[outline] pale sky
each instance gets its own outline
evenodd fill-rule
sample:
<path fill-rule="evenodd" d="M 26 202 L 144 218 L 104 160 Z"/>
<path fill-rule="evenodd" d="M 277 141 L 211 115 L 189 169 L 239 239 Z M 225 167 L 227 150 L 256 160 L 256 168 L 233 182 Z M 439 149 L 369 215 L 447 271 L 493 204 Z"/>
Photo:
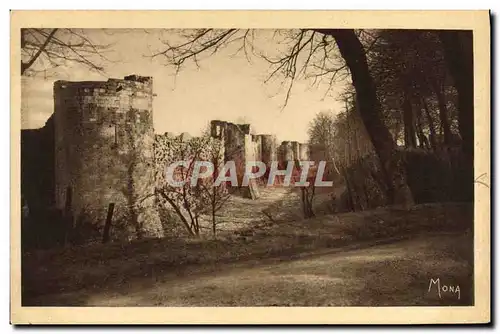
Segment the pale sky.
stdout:
<path fill-rule="evenodd" d="M 250 64 L 243 54 L 234 55 L 237 46 L 222 50 L 200 62 L 201 69 L 189 64 L 175 76 L 173 68 L 165 66 L 165 60 L 160 57 L 152 59 L 148 55 L 164 47 L 160 40 L 161 35 L 170 33 L 158 30 L 91 30 L 86 32 L 94 40 L 104 44 L 114 43 L 112 49 L 105 55 L 115 62 L 105 64 L 106 76 L 98 75 L 79 65 L 70 64 L 66 67 L 22 79 L 22 128 L 41 128 L 53 111 L 53 99 L 52 92 L 53 82 L 57 80 L 81 81 L 86 80 L 106 80 L 110 77 L 119 78 L 132 74 L 153 77 L 153 88 L 156 95 L 153 105 L 155 133 L 173 132 L 179 134 L 185 131 L 195 136 L 200 134 L 210 120 L 216 119 L 234 122 L 249 122 L 258 134 L 275 134 L 280 141 L 287 140 L 307 141 L 307 129 L 309 123 L 317 113 L 325 110 L 340 111 L 342 106 L 336 99 L 335 95 L 341 92 L 344 82 L 336 83 L 330 95 L 324 98 L 327 84 L 311 87 L 311 81 L 306 79 L 296 80 L 287 106 L 281 111 L 285 99 L 286 87 L 281 86 L 279 81 L 263 84 L 269 73 L 269 64 L 262 58 L 253 55 Z M 272 43 L 272 32 L 260 30 L 256 34 L 256 46 L 268 54 L 274 54 L 278 52 L 276 43 Z"/>

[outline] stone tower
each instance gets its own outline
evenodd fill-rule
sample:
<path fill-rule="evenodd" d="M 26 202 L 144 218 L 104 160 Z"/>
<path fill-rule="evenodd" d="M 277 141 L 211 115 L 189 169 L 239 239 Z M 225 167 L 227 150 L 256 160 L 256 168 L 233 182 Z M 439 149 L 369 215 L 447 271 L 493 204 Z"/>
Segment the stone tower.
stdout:
<path fill-rule="evenodd" d="M 133 75 L 120 79 L 110 79 L 106 81 L 92 81 L 78 82 L 58 81 L 54 83 L 55 121 L 55 149 L 56 177 L 55 184 L 56 206 L 63 208 L 68 187 L 72 189 L 72 207 L 75 217 L 82 216 L 87 221 L 101 226 L 105 220 L 108 203 L 116 203 L 113 218 L 114 231 L 120 231 L 132 236 L 158 235 L 161 231 L 153 201 L 151 196 L 154 192 L 154 136 L 152 106 L 152 78 Z"/>
<path fill-rule="evenodd" d="M 273 135 L 268 135 L 262 134 L 261 137 L 261 146 L 262 144 L 261 152 L 262 160 L 266 165 L 269 168 L 271 165 L 272 161 L 276 161 L 277 159 L 277 148 L 276 137 Z"/>

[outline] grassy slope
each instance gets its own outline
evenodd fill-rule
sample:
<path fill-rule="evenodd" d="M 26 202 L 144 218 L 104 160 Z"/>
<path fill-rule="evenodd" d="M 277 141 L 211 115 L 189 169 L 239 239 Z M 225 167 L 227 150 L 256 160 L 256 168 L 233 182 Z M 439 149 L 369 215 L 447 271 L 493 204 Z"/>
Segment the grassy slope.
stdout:
<path fill-rule="evenodd" d="M 23 258 L 23 304 L 28 305 L 272 305 L 412 305 L 470 304 L 472 300 L 472 207 L 464 204 L 419 205 L 409 212 L 385 208 L 367 212 L 323 216 L 311 220 L 282 223 L 260 223 L 260 227 L 241 232 L 223 240 L 194 240 L 188 241 L 176 239 L 148 240 L 126 244 L 99 245 L 26 254 Z M 441 298 L 426 293 L 430 277 L 441 277 L 442 281 L 461 285 L 461 299 Z"/>

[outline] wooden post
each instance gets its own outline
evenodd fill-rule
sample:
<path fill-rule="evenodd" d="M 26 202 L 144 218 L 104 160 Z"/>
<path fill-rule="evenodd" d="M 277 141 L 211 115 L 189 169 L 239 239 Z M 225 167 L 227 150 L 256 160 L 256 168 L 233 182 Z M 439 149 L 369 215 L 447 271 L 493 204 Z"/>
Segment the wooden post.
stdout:
<path fill-rule="evenodd" d="M 73 226 L 72 203 L 72 190 L 71 186 L 68 186 L 66 192 L 65 204 L 64 211 L 62 216 L 63 232 L 64 233 L 63 238 L 63 246 L 66 246 L 68 242 L 68 238 L 69 234 L 70 233 Z"/>
<path fill-rule="evenodd" d="M 110 235 L 110 231 L 112 219 L 114 208 L 115 203 L 110 203 L 108 209 L 107 217 L 106 220 L 104 228 L 102 243 L 107 243 L 109 240 Z"/>

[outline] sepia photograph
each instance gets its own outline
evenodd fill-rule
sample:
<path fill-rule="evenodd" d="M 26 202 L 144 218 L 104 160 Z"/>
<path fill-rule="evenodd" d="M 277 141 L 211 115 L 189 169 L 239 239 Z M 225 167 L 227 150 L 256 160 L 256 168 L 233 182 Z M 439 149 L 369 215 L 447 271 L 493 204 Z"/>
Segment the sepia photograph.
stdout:
<path fill-rule="evenodd" d="M 35 13 L 13 12 L 18 26 L 13 31 L 13 85 L 17 85 L 18 103 L 12 110 L 13 137 L 18 137 L 18 159 L 12 192 L 12 247 L 17 249 L 11 264 L 17 278 L 12 298 L 18 298 L 18 310 L 36 308 L 50 316 L 52 308 L 98 309 L 103 322 L 109 309 L 141 307 L 172 308 L 189 311 L 191 307 L 242 308 L 289 310 L 320 307 L 325 314 L 362 307 L 378 311 L 379 321 L 392 322 L 388 307 L 439 311 L 460 306 L 460 312 L 481 307 L 481 316 L 471 318 L 489 322 L 489 182 L 489 12 L 462 12 L 470 20 L 450 19 L 451 25 L 419 23 L 418 12 L 409 27 L 384 26 L 383 14 L 372 14 L 375 24 L 337 23 L 325 27 L 328 17 L 302 25 L 280 24 L 259 13 L 268 25 L 235 24 L 237 15 L 225 24 L 205 24 L 218 21 L 198 12 L 198 24 L 165 26 L 148 23 L 148 13 L 137 14 L 138 22 L 123 26 L 134 14 L 97 12 L 98 21 L 92 23 L 83 12 L 59 22 L 57 12 L 38 13 L 43 23 L 37 22 Z M 171 14 L 173 24 L 190 14 Z M 448 15 L 429 14 L 429 23 Z M 150 22 L 159 22 L 163 13 L 155 13 Z M 478 261 L 478 247 L 488 255 Z M 399 15 L 385 13 L 387 22 Z M 436 314 L 430 321 L 447 321 Z"/>

